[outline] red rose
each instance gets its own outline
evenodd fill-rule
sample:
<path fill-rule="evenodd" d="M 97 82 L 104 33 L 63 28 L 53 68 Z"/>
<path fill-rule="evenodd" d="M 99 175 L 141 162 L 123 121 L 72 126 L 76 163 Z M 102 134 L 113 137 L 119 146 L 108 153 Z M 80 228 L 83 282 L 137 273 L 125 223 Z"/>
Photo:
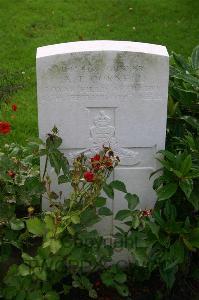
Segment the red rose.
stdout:
<path fill-rule="evenodd" d="M 3 134 L 8 134 L 11 130 L 11 126 L 9 122 L 4 121 L 0 121 L 0 133 Z"/>
<path fill-rule="evenodd" d="M 95 156 L 91 158 L 91 162 L 100 161 L 100 156 L 101 155 L 97 154 Z"/>
<path fill-rule="evenodd" d="M 12 104 L 12 110 L 15 111 L 17 110 L 17 105 L 16 104 Z"/>
<path fill-rule="evenodd" d="M 112 167 L 113 164 L 111 158 L 110 158 L 106 156 L 105 156 L 104 160 L 106 167 Z"/>
<path fill-rule="evenodd" d="M 100 166 L 100 156 L 101 155 L 97 154 L 95 156 L 91 158 L 91 162 L 92 166 L 95 170 L 99 170 Z"/>
<path fill-rule="evenodd" d="M 152 215 L 152 210 L 143 210 L 142 212 L 142 216 L 147 217 Z"/>
<path fill-rule="evenodd" d="M 94 178 L 94 174 L 90 171 L 86 171 L 84 174 L 84 179 L 88 182 L 93 182 Z"/>
<path fill-rule="evenodd" d="M 10 170 L 7 172 L 7 175 L 11 177 L 12 178 L 14 178 L 16 174 L 15 173 L 14 171 Z"/>

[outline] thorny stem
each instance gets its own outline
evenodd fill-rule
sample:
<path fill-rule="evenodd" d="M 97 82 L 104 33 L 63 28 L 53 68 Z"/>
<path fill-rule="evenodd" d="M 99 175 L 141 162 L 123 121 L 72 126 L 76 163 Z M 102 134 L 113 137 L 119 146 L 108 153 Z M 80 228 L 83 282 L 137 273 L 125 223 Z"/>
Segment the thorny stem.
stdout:
<path fill-rule="evenodd" d="M 42 179 L 43 181 L 45 176 L 47 170 L 48 160 L 49 156 L 48 158 L 48 155 L 46 155 L 45 165 L 43 174 Z"/>

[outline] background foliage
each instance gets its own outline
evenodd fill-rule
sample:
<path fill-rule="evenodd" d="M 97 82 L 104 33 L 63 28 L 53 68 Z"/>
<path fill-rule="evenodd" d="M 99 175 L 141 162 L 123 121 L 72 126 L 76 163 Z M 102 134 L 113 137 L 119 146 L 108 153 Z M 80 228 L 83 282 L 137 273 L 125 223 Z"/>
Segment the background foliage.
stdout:
<path fill-rule="evenodd" d="M 124 40 L 146 42 L 166 45 L 170 53 L 173 51 L 187 55 L 191 52 L 192 48 L 198 43 L 199 30 L 198 21 L 199 2 L 195 0 L 109 0 L 59 0 L 55 1 L 45 0 L 22 0 L 18 1 L 12 0 L 0 0 L 0 40 L 1 44 L 0 61 L 0 73 L 7 74 L 11 77 L 18 72 L 22 75 L 24 87 L 12 98 L 12 102 L 17 103 L 21 114 L 14 120 L 12 120 L 12 133 L 4 139 L 1 138 L 1 142 L 11 141 L 24 142 L 29 136 L 38 137 L 36 94 L 35 69 L 35 62 L 36 48 L 45 45 L 64 42 L 83 40 L 108 39 L 112 40 Z"/>

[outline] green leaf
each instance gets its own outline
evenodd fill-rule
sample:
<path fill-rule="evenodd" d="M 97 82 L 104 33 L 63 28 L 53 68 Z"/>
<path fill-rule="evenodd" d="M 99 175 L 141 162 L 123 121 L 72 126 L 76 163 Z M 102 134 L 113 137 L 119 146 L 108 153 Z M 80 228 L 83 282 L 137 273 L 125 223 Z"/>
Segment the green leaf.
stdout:
<path fill-rule="evenodd" d="M 114 191 L 111 185 L 109 185 L 105 183 L 103 186 L 103 190 L 109 198 L 114 199 Z"/>
<path fill-rule="evenodd" d="M 90 289 L 89 292 L 89 297 L 93 299 L 97 299 L 98 297 L 97 293 L 94 289 Z"/>
<path fill-rule="evenodd" d="M 105 216 L 109 216 L 113 214 L 111 210 L 109 208 L 105 207 L 101 207 L 98 212 L 100 214 L 98 215 Z"/>
<path fill-rule="evenodd" d="M 178 187 L 179 186 L 175 183 L 170 183 L 166 185 L 161 188 L 157 191 L 158 200 L 161 201 L 171 198 L 176 192 Z"/>
<path fill-rule="evenodd" d="M 59 175 L 61 168 L 60 162 L 59 157 L 60 159 L 59 151 L 58 153 L 56 152 L 51 152 L 50 154 L 49 152 L 49 157 L 51 166 L 53 167 L 57 175 Z"/>
<path fill-rule="evenodd" d="M 47 292 L 47 293 L 44 297 L 44 299 L 49 300 L 59 300 L 60 298 L 58 294 L 54 291 L 49 291 L 51 292 Z"/>
<path fill-rule="evenodd" d="M 176 261 L 177 259 L 177 263 L 183 263 L 184 259 L 184 247 L 181 241 L 180 240 L 176 240 L 175 243 L 170 246 L 170 255 L 172 258 L 172 259 Z M 167 268 L 168 269 L 169 269 L 168 265 Z"/>
<path fill-rule="evenodd" d="M 112 274 L 108 271 L 106 271 L 102 273 L 100 277 L 101 277 L 102 281 L 107 287 L 112 286 L 113 286 L 114 282 Z"/>
<path fill-rule="evenodd" d="M 62 245 L 60 241 L 55 239 L 51 239 L 50 242 L 50 246 L 49 244 L 50 248 L 50 249 L 53 254 L 57 253 L 60 249 Z"/>
<path fill-rule="evenodd" d="M 160 228 L 156 223 L 149 221 L 147 223 L 151 231 L 157 238 L 158 240 L 159 236 L 159 230 Z"/>
<path fill-rule="evenodd" d="M 129 295 L 129 291 L 127 286 L 123 284 L 121 285 L 116 285 L 115 287 L 117 291 L 121 296 L 126 297 Z"/>
<path fill-rule="evenodd" d="M 55 222 L 53 217 L 49 215 L 46 215 L 44 219 L 45 225 L 46 223 L 46 228 L 51 231 L 53 231 L 55 227 Z"/>
<path fill-rule="evenodd" d="M 172 162 L 175 162 L 176 158 L 176 156 L 171 152 L 167 150 L 161 150 L 157 152 L 163 154 L 165 158 L 166 158 Z"/>
<path fill-rule="evenodd" d="M 25 226 L 24 227 L 24 222 L 22 220 L 18 219 L 12 219 L 10 222 L 11 229 L 14 230 L 19 231 L 17 230 L 22 230 Z"/>
<path fill-rule="evenodd" d="M 190 233 L 188 236 L 188 240 L 189 242 L 192 246 L 193 247 L 199 248 L 199 226 L 198 228 L 194 228 Z"/>
<path fill-rule="evenodd" d="M 66 183 L 70 181 L 69 177 L 65 175 L 60 175 L 58 178 L 58 184 L 61 184 Z"/>
<path fill-rule="evenodd" d="M 140 222 L 138 215 L 134 215 L 132 218 L 131 226 L 135 229 L 139 226 Z"/>
<path fill-rule="evenodd" d="M 22 265 L 19 265 L 19 274 L 22 276 L 28 276 L 30 273 L 30 267 L 24 264 L 20 264 Z"/>
<path fill-rule="evenodd" d="M 105 205 L 106 203 L 106 198 L 102 197 L 97 197 L 95 201 L 95 206 L 97 207 L 101 207 Z"/>
<path fill-rule="evenodd" d="M 138 266 L 141 266 L 142 267 L 146 265 L 148 258 L 147 253 L 147 249 L 145 248 L 138 248 L 138 247 L 135 249 L 131 249 L 132 253 L 134 257 L 137 262 Z"/>
<path fill-rule="evenodd" d="M 73 224 L 79 224 L 80 222 L 80 218 L 78 214 L 75 214 L 71 216 L 71 220 Z"/>
<path fill-rule="evenodd" d="M 192 192 L 193 188 L 193 180 L 191 179 L 183 179 L 185 180 L 181 180 L 179 183 L 179 185 L 182 190 L 185 194 L 188 200 Z"/>
<path fill-rule="evenodd" d="M 45 232 L 45 225 L 39 218 L 35 217 L 33 218 L 31 218 L 26 221 L 27 228 L 29 232 L 37 236 L 42 236 Z"/>
<path fill-rule="evenodd" d="M 19 293 L 17 295 L 16 299 L 14 300 L 26 300 L 26 292 L 23 290 L 19 291 Z"/>
<path fill-rule="evenodd" d="M 183 241 L 185 245 L 188 249 L 190 251 L 194 251 L 194 248 L 188 240 L 184 237 L 183 236 Z"/>
<path fill-rule="evenodd" d="M 125 195 L 125 199 L 126 199 L 128 203 L 128 207 L 130 210 L 134 210 L 137 205 L 138 205 L 139 201 L 139 197 L 135 194 L 128 193 Z"/>
<path fill-rule="evenodd" d="M 113 180 L 110 184 L 110 186 L 114 189 L 118 190 L 122 192 L 127 193 L 126 187 L 124 183 L 122 181 L 116 180 L 114 182 Z"/>
<path fill-rule="evenodd" d="M 198 191 L 194 189 L 191 194 L 189 198 L 188 199 L 188 200 L 193 206 L 196 212 L 197 211 L 199 210 L 199 200 Z M 199 191 L 199 188 L 198 189 Z"/>
<path fill-rule="evenodd" d="M 45 192 L 45 188 L 43 183 L 41 182 L 39 177 L 33 176 L 35 177 L 27 177 L 24 184 L 25 189 L 29 192 L 28 193 L 32 195 L 32 194 L 36 194 L 36 193 L 40 195 Z"/>
<path fill-rule="evenodd" d="M 52 151 L 57 149 L 58 148 L 59 148 L 62 143 L 62 139 L 54 134 L 49 134 L 49 136 L 46 141 L 46 145 L 48 149 Z"/>
<path fill-rule="evenodd" d="M 192 159 L 191 155 L 188 155 L 183 161 L 181 165 L 180 170 L 183 176 L 187 174 L 191 169 L 192 165 Z"/>
<path fill-rule="evenodd" d="M 192 61 L 192 65 L 195 70 L 198 70 L 199 68 L 199 45 L 197 46 L 193 49 L 193 51 L 191 57 Z"/>
<path fill-rule="evenodd" d="M 27 300 L 43 300 L 43 296 L 41 291 L 39 290 L 34 290 L 36 291 L 31 291 L 31 293 L 28 293 L 28 297 Z"/>
<path fill-rule="evenodd" d="M 36 267 L 35 266 L 34 273 L 37 277 L 39 279 L 43 281 L 46 281 L 47 277 L 47 274 L 44 268 L 40 268 Z"/>
<path fill-rule="evenodd" d="M 175 52 L 171 53 L 173 54 L 173 57 L 177 66 L 184 71 L 189 70 L 190 68 L 188 64 L 186 62 L 183 56 L 179 54 L 176 54 Z"/>
<path fill-rule="evenodd" d="M 125 273 L 121 272 L 117 273 L 114 277 L 114 280 L 118 282 L 118 283 L 122 283 L 121 284 L 126 282 L 127 278 L 127 275 Z"/>
<path fill-rule="evenodd" d="M 87 227 L 87 226 L 91 226 L 97 223 L 100 219 L 97 215 L 95 209 L 89 208 L 83 212 L 80 217 L 81 223 L 83 225 Z"/>
<path fill-rule="evenodd" d="M 67 226 L 67 231 L 68 229 L 69 234 L 73 236 L 75 233 L 75 231 L 73 227 L 69 226 Z"/>
<path fill-rule="evenodd" d="M 131 216 L 132 212 L 129 210 L 122 210 L 118 211 L 115 217 L 116 220 L 118 220 L 122 221 L 127 218 Z"/>
<path fill-rule="evenodd" d="M 167 270 L 169 271 L 165 271 L 160 269 L 160 273 L 162 278 L 165 282 L 168 288 L 171 289 L 175 281 L 175 273 L 176 273 L 178 269 L 177 266 L 172 267 L 174 268 Z"/>
<path fill-rule="evenodd" d="M 199 123 L 198 119 L 195 118 L 191 116 L 184 116 L 180 118 L 183 119 L 185 121 L 194 128 L 198 130 L 199 130 Z"/>

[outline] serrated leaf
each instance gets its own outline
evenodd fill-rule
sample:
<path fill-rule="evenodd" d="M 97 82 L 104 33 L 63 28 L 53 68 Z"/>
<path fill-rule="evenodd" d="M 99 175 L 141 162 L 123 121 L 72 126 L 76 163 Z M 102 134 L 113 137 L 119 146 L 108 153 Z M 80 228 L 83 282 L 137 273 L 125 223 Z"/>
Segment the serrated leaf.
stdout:
<path fill-rule="evenodd" d="M 174 195 L 177 190 L 178 186 L 176 183 L 170 183 L 166 185 L 161 188 L 157 191 L 158 199 L 160 201 L 162 201 L 170 198 Z"/>
<path fill-rule="evenodd" d="M 128 203 L 128 207 L 130 210 L 134 210 L 138 204 L 139 202 L 139 197 L 135 194 L 128 193 L 125 195 L 125 199 L 126 199 Z"/>
<path fill-rule="evenodd" d="M 66 183 L 70 181 L 68 177 L 69 176 L 64 175 L 60 175 L 58 178 L 58 184 L 61 184 Z"/>
<path fill-rule="evenodd" d="M 44 219 L 45 225 L 46 223 L 46 228 L 49 230 L 53 231 L 55 227 L 55 222 L 52 216 L 48 215 L 46 215 Z"/>
<path fill-rule="evenodd" d="M 46 300 L 59 300 L 60 298 L 58 294 L 54 291 L 50 291 L 49 293 L 48 291 L 44 298 Z"/>
<path fill-rule="evenodd" d="M 140 222 L 138 215 L 134 215 L 132 218 L 131 226 L 135 229 L 139 226 Z"/>
<path fill-rule="evenodd" d="M 185 246 L 189 249 L 187 250 L 194 251 L 194 248 L 188 240 L 184 237 L 183 236 L 183 241 L 185 245 Z"/>
<path fill-rule="evenodd" d="M 121 272 L 117 273 L 114 277 L 114 280 L 121 284 L 125 282 L 126 282 L 127 278 L 127 275 L 125 273 Z"/>
<path fill-rule="evenodd" d="M 46 281 L 47 277 L 47 274 L 44 268 L 40 268 L 36 267 L 34 270 L 34 274 L 35 274 L 37 278 L 43 281 Z"/>
<path fill-rule="evenodd" d="M 123 284 L 121 285 L 116 285 L 116 289 L 119 294 L 124 297 L 127 297 L 129 295 L 129 291 L 127 286 Z"/>
<path fill-rule="evenodd" d="M 53 153 L 49 153 L 49 157 L 51 166 L 53 167 L 57 175 L 59 175 L 61 168 L 59 157 L 58 153 L 56 152 L 51 152 Z"/>
<path fill-rule="evenodd" d="M 124 183 L 122 181 L 116 180 L 114 182 L 113 180 L 110 184 L 110 185 L 112 188 L 122 192 L 127 193 L 126 187 Z"/>
<path fill-rule="evenodd" d="M 110 187 L 112 186 L 105 183 L 103 186 L 103 190 L 109 198 L 114 199 L 114 191 L 112 187 Z"/>
<path fill-rule="evenodd" d="M 98 297 L 97 293 L 94 289 L 90 289 L 89 292 L 89 297 L 93 299 L 97 299 Z"/>
<path fill-rule="evenodd" d="M 60 241 L 55 239 L 51 239 L 49 244 L 51 252 L 54 254 L 57 252 L 58 252 L 62 245 Z"/>
<path fill-rule="evenodd" d="M 113 285 L 114 283 L 113 277 L 111 273 L 107 271 L 106 271 L 104 272 L 100 275 L 100 276 L 102 280 L 103 283 L 108 287 Z"/>
<path fill-rule="evenodd" d="M 118 220 L 122 221 L 127 218 L 131 216 L 132 212 L 129 210 L 122 210 L 118 211 L 115 217 L 116 220 Z"/>
<path fill-rule="evenodd" d="M 24 264 L 20 264 L 22 265 L 19 265 L 19 274 L 22 276 L 26 276 L 30 274 L 30 267 Z"/>
<path fill-rule="evenodd" d="M 199 226 L 198 228 L 194 228 L 189 234 L 187 239 L 188 239 L 189 242 L 192 246 L 193 247 L 199 248 Z"/>
<path fill-rule="evenodd" d="M 188 200 L 192 192 L 193 188 L 193 180 L 191 179 L 184 179 L 180 181 L 179 184 L 180 187 L 185 194 L 187 198 Z"/>
<path fill-rule="evenodd" d="M 35 217 L 33 218 L 31 218 L 27 220 L 26 221 L 27 228 L 29 232 L 37 236 L 42 236 L 45 232 L 45 225 L 39 218 Z"/>
<path fill-rule="evenodd" d="M 68 229 L 69 234 L 73 236 L 75 234 L 75 230 L 70 226 L 67 226 L 67 231 Z"/>
<path fill-rule="evenodd" d="M 158 240 L 159 236 L 158 233 L 159 235 L 159 231 L 160 227 L 155 223 L 150 221 L 148 222 L 147 223 L 151 231 L 157 238 Z"/>
<path fill-rule="evenodd" d="M 78 214 L 75 214 L 71 216 L 71 220 L 73 224 L 79 224 L 80 222 L 80 218 Z"/>
<path fill-rule="evenodd" d="M 106 198 L 102 197 L 97 197 L 95 201 L 95 206 L 97 207 L 101 207 L 105 205 L 106 203 Z"/>
<path fill-rule="evenodd" d="M 24 227 L 24 222 L 22 220 L 18 219 L 12 219 L 10 222 L 11 229 L 14 230 L 19 231 L 17 230 L 22 230 L 25 226 Z"/>
<path fill-rule="evenodd" d="M 105 207 L 101 207 L 98 212 L 100 214 L 98 215 L 105 216 L 109 216 L 113 214 L 111 210 L 109 208 Z"/>
<path fill-rule="evenodd" d="M 95 210 L 95 209 L 90 208 L 86 210 L 81 214 L 80 221 L 81 219 L 81 224 L 85 226 L 91 226 L 95 224 L 100 221 L 99 215 L 98 217 Z"/>

